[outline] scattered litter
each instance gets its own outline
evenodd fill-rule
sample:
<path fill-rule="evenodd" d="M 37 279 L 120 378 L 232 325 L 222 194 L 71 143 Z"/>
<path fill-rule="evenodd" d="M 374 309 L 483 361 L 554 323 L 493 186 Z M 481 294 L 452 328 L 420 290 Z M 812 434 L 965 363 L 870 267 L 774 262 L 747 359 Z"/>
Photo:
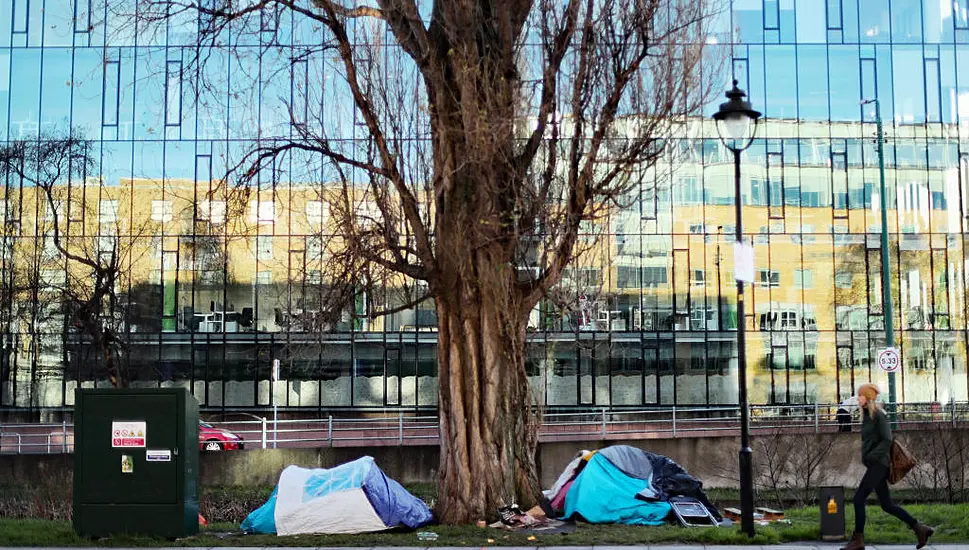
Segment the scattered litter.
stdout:
<path fill-rule="evenodd" d="M 238 537 L 245 536 L 249 533 L 239 530 L 235 531 L 224 531 L 216 532 L 208 531 L 204 534 L 208 536 L 213 536 L 220 540 L 232 537 Z"/>
<path fill-rule="evenodd" d="M 417 539 L 424 541 L 429 541 L 438 540 L 439 536 L 437 533 L 433 532 L 426 531 L 417 532 Z"/>
<path fill-rule="evenodd" d="M 523 533 L 549 534 L 568 533 L 574 531 L 576 527 L 574 522 L 557 520 L 549 518 L 544 510 L 539 506 L 534 507 L 527 512 L 523 512 L 517 504 L 500 507 L 498 511 L 500 517 L 499 521 L 491 523 L 488 527 Z"/>
<path fill-rule="evenodd" d="M 488 527 L 487 526 L 487 522 L 483 520 L 478 520 L 476 523 L 477 527 L 482 528 Z"/>
<path fill-rule="evenodd" d="M 501 506 L 498 510 L 500 521 L 490 526 L 495 527 L 515 528 L 520 527 L 530 527 L 542 524 L 547 520 L 543 512 L 541 518 L 533 516 L 531 513 L 524 513 L 517 504 Z"/>
<path fill-rule="evenodd" d="M 535 541 L 536 539 L 537 538 L 533 535 L 527 537 L 527 540 L 531 541 Z"/>
<path fill-rule="evenodd" d="M 776 521 L 784 519 L 784 511 L 763 507 L 759 507 L 755 508 L 755 511 L 761 513 L 764 520 L 769 521 Z"/>
<path fill-rule="evenodd" d="M 493 543 L 496 541 L 493 539 L 489 539 L 491 538 L 487 539 L 487 542 L 489 543 Z"/>
<path fill-rule="evenodd" d="M 773 522 L 780 522 L 784 521 L 784 512 L 780 510 L 758 507 L 753 514 L 753 519 L 760 525 L 767 525 Z M 724 508 L 724 516 L 735 522 L 741 521 L 741 511 L 736 508 Z"/>
<path fill-rule="evenodd" d="M 547 515 L 541 506 L 535 506 L 526 513 L 534 518 L 539 519 L 547 519 Z"/>

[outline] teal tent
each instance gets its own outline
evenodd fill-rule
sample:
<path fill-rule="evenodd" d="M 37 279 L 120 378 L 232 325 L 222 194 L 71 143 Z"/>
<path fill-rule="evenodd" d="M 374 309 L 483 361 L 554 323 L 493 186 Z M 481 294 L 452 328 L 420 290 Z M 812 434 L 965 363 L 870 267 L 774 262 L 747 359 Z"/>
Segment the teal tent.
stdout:
<path fill-rule="evenodd" d="M 651 480 L 632 477 L 624 473 L 600 453 L 595 453 L 573 482 L 565 498 L 565 506 L 564 517 L 571 517 L 577 514 L 590 523 L 616 523 L 642 525 L 663 525 L 671 510 L 671 505 L 664 501 L 646 501 L 635 497 L 638 493 L 649 490 Z"/>

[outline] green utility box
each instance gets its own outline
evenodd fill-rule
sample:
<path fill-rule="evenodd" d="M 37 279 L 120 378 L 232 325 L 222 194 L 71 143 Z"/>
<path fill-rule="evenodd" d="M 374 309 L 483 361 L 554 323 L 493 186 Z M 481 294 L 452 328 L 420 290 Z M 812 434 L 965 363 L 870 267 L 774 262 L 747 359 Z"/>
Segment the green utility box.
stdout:
<path fill-rule="evenodd" d="M 78 389 L 75 393 L 75 459 L 73 505 L 73 523 L 75 531 L 82 536 L 99 537 L 128 533 L 176 538 L 197 534 L 199 527 L 198 485 L 199 481 L 198 402 L 183 388 L 158 389 Z"/>

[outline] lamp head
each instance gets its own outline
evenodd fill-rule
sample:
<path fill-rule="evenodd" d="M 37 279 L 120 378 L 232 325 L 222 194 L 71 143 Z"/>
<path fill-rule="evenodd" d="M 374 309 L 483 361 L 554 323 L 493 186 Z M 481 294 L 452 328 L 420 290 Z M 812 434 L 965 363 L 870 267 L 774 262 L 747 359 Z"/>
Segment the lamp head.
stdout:
<path fill-rule="evenodd" d="M 738 81 L 734 80 L 732 89 L 724 93 L 729 100 L 721 104 L 717 112 L 713 114 L 721 141 L 729 148 L 733 150 L 742 150 L 747 148 L 755 135 L 757 122 L 761 116 L 760 112 L 752 109 L 750 103 L 745 100 L 746 93 L 738 87 Z"/>

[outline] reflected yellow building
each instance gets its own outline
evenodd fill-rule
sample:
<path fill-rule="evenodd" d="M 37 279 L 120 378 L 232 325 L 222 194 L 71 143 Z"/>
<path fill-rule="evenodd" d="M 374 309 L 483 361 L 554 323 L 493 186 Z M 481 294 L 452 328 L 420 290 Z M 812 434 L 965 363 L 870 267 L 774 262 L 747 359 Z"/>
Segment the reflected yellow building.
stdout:
<path fill-rule="evenodd" d="M 403 280 L 389 277 L 378 295 L 361 291 L 353 306 L 335 316 L 325 308 L 327 254 L 335 233 L 323 183 L 281 182 L 270 188 L 228 192 L 215 180 L 126 177 L 114 181 L 93 178 L 56 187 L 54 204 L 67 248 L 93 258 L 110 249 L 124 258 L 113 312 L 125 335 L 124 361 L 132 366 L 136 385 L 185 385 L 208 407 L 261 407 L 272 403 L 301 408 L 432 406 L 436 403 L 436 317 L 431 303 L 382 317 L 367 316 L 400 305 Z M 588 250 L 566 274 L 555 302 L 543 302 L 530 316 L 530 371 L 537 398 L 550 407 L 708 405 L 736 403 L 736 315 L 733 270 L 734 202 L 731 161 L 717 139 L 683 139 L 670 146 L 668 158 L 645 176 L 628 206 L 585 228 L 582 239 Z M 768 125 L 743 160 L 744 225 L 755 248 L 756 277 L 745 318 L 752 403 L 833 403 L 845 398 L 860 382 L 887 380 L 872 361 L 883 340 L 881 305 L 877 165 L 866 125 L 793 125 L 781 122 Z M 965 167 L 952 140 L 900 127 L 887 171 L 895 321 L 904 358 L 898 396 L 908 402 L 943 402 L 967 399 L 966 342 Z M 3 272 L 6 292 L 2 386 L 3 405 L 53 407 L 72 404 L 72 387 L 105 383 L 95 355 L 71 327 L 57 289 L 84 281 L 84 268 L 63 258 L 52 242 L 53 208 L 34 188 L 6 186 Z M 273 360 L 280 359 L 282 384 L 271 394 L 270 373 Z M 357 208 L 369 218 L 380 212 L 361 198 Z M 705 123 L 697 135 L 710 135 Z"/>

